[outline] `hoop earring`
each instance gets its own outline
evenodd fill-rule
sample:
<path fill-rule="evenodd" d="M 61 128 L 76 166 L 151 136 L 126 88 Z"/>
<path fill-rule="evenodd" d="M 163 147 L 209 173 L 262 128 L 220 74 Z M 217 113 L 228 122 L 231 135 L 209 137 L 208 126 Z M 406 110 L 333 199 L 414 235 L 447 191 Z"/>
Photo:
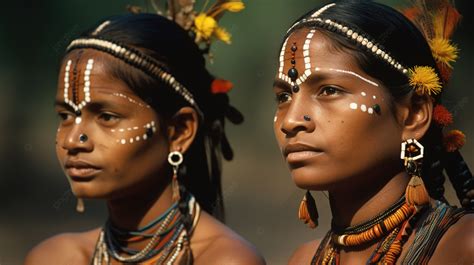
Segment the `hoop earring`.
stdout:
<path fill-rule="evenodd" d="M 318 220 L 319 216 L 314 198 L 312 196 L 309 190 L 307 190 L 305 195 L 302 200 L 300 204 L 298 214 L 298 218 L 301 220 L 311 228 L 313 229 L 317 227 L 318 225 Z"/>
<path fill-rule="evenodd" d="M 407 173 L 411 177 L 406 189 L 405 195 L 407 204 L 415 206 L 420 206 L 429 204 L 430 198 L 423 181 L 421 177 L 422 159 L 424 155 L 424 146 L 415 139 L 409 139 L 401 143 L 401 159 L 404 160 L 404 165 Z"/>
<path fill-rule="evenodd" d="M 183 161 L 184 159 L 182 153 L 178 151 L 173 151 L 169 153 L 168 157 L 168 161 L 170 165 L 171 165 L 173 169 L 172 190 L 172 200 L 176 202 L 180 200 L 180 196 L 178 178 L 178 173 L 179 167 Z"/>

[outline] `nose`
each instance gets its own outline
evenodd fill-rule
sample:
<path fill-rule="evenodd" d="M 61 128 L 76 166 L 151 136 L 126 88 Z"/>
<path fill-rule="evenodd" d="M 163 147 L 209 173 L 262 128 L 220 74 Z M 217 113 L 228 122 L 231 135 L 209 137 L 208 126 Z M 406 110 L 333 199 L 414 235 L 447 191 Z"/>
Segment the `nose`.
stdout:
<path fill-rule="evenodd" d="M 76 154 L 80 152 L 91 152 L 93 149 L 93 145 L 91 137 L 86 133 L 85 127 L 80 124 L 74 124 L 70 130 L 66 134 L 62 142 L 62 148 L 66 150 L 69 154 Z"/>
<path fill-rule="evenodd" d="M 302 95 L 293 95 L 293 99 L 282 121 L 280 130 L 288 137 L 294 136 L 300 132 L 311 132 L 315 130 L 315 122 L 314 117 L 311 117 L 310 112 L 309 114 L 310 109 L 302 99 Z"/>

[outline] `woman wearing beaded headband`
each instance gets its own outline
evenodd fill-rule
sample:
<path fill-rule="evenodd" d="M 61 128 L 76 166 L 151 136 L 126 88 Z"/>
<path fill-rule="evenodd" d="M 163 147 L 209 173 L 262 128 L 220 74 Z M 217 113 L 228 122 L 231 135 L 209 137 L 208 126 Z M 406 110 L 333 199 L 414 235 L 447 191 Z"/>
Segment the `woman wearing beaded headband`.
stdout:
<path fill-rule="evenodd" d="M 441 93 L 448 81 L 452 62 L 457 56 L 456 47 L 448 40 L 459 16 L 449 1 L 419 1 L 408 12 L 423 33 L 401 13 L 387 6 L 370 1 L 355 1 L 347 0 L 329 4 L 303 15 L 288 31 L 280 52 L 278 72 L 275 79 L 274 88 L 278 105 L 274 122 L 275 135 L 297 186 L 307 190 L 299 209 L 299 218 L 313 228 L 317 226 L 318 215 L 315 202 L 309 190 L 328 190 L 332 216 L 331 228 L 322 241 L 314 241 L 301 246 L 290 259 L 290 264 L 396 264 L 425 264 L 431 262 L 442 264 L 470 264 L 474 261 L 472 244 L 474 217 L 471 213 L 473 206 L 473 177 L 458 150 L 464 141 L 462 133 L 456 131 L 443 134 L 443 127 L 449 125 L 452 117 L 441 104 Z M 464 208 L 449 207 L 443 195 L 444 169 L 447 173 Z"/>
<path fill-rule="evenodd" d="M 47 240 L 32 250 L 26 260 L 26 264 L 264 264 L 263 260 L 250 244 L 217 220 L 224 219 L 220 179 L 220 156 L 228 160 L 232 159 L 232 151 L 225 135 L 224 122 L 226 118 L 236 124 L 242 122 L 242 115 L 229 104 L 227 93 L 230 87 L 230 82 L 216 79 L 207 71 L 202 51 L 193 39 L 204 41 L 207 50 L 211 37 L 208 30 L 199 22 L 203 19 L 214 21 L 213 17 L 226 10 L 237 11 L 243 8 L 242 2 L 220 1 L 211 8 L 212 14 L 194 14 L 189 2 L 179 10 L 175 5 L 170 17 L 180 17 L 175 22 L 157 14 L 133 14 L 114 17 L 106 20 L 70 43 L 62 63 L 56 98 L 56 110 L 61 119 L 58 131 L 56 151 L 74 193 L 79 198 L 78 211 L 84 211 L 83 198 L 101 198 L 107 201 L 109 219 L 102 228 L 82 233 L 60 235 Z M 218 38 L 229 41 L 221 32 Z M 192 35 L 184 29 L 195 30 Z M 188 23 L 190 18 L 194 25 Z"/>

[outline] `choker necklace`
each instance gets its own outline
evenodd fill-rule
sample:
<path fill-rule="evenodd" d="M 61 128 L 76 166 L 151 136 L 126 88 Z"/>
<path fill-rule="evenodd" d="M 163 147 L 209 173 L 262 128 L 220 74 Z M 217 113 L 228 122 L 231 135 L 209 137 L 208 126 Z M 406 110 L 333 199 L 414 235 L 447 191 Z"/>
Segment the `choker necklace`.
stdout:
<path fill-rule="evenodd" d="M 361 246 L 373 243 L 378 240 L 381 240 L 367 262 L 367 264 L 373 264 L 381 262 L 384 264 L 394 264 L 401 253 L 403 245 L 408 239 L 412 232 L 415 225 L 418 220 L 421 213 L 426 208 L 421 208 L 417 209 L 413 206 L 407 205 L 403 196 L 393 205 L 370 220 L 355 226 L 344 228 L 336 228 L 332 221 L 332 227 L 321 242 L 310 264 L 339 264 L 339 254 L 341 249 L 347 247 L 354 247 Z"/>
<path fill-rule="evenodd" d="M 348 227 L 338 227 L 335 223 L 333 219 L 331 222 L 331 229 L 334 233 L 339 234 L 353 234 L 362 232 L 367 230 L 387 217 L 392 214 L 396 211 L 404 204 L 405 200 L 405 196 L 403 195 L 400 199 L 386 210 L 380 213 L 373 218 L 367 221 L 357 225 Z"/>
<path fill-rule="evenodd" d="M 182 251 L 183 258 L 189 258 L 190 255 L 189 238 L 198 221 L 200 213 L 200 208 L 193 195 L 188 195 L 185 201 L 188 205 L 193 222 L 191 229 L 187 230 L 183 222 L 183 215 L 179 212 L 178 203 L 174 203 L 167 211 L 143 227 L 133 230 L 126 230 L 116 227 L 108 220 L 100 233 L 92 261 L 93 265 L 111 264 L 113 260 L 125 263 L 156 264 L 172 264 L 177 258 Z M 140 250 L 132 249 L 127 246 L 131 243 L 148 241 L 146 245 Z"/>

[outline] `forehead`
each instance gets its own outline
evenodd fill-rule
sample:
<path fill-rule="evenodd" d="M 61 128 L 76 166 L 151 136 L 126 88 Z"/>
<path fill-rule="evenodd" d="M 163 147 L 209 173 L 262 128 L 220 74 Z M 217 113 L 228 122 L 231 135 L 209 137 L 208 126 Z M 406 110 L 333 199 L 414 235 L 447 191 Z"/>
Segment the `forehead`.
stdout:
<path fill-rule="evenodd" d="M 72 72 L 76 71 L 77 82 L 79 86 L 83 86 L 84 82 L 83 78 L 87 65 L 89 59 L 93 59 L 94 61 L 90 74 L 90 88 L 91 93 L 98 92 L 102 94 L 122 93 L 127 94 L 135 94 L 135 92 L 123 81 L 114 76 L 112 73 L 111 65 L 116 64 L 125 64 L 112 56 L 102 52 L 90 49 L 82 49 L 80 50 L 74 50 L 70 52 L 64 57 L 62 61 L 58 80 L 57 95 L 62 95 L 64 87 L 64 80 L 67 62 L 71 60 L 69 79 L 74 79 Z"/>
<path fill-rule="evenodd" d="M 320 30 L 316 29 L 309 40 L 309 56 L 311 59 L 312 64 L 318 67 L 322 67 L 342 69 L 362 71 L 359 66 L 353 54 L 351 54 L 349 50 L 337 47 L 338 44 L 326 33 L 322 33 Z M 284 60 L 286 61 L 291 60 L 292 55 L 290 48 L 293 43 L 297 46 L 297 50 L 295 54 L 296 59 L 303 57 L 303 48 L 311 29 L 305 28 L 294 31 L 288 38 L 284 53 Z"/>

